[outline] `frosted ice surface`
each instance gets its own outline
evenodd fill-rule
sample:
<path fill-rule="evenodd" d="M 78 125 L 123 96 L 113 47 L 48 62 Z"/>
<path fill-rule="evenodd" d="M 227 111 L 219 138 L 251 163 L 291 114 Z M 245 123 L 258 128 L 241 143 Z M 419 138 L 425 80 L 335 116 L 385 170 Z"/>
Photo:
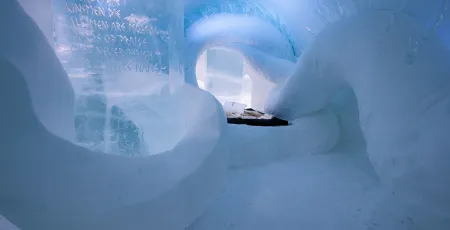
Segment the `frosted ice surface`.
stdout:
<path fill-rule="evenodd" d="M 178 143 L 183 133 L 182 126 L 178 121 L 175 101 L 170 96 L 183 82 L 183 68 L 180 61 L 183 42 L 182 32 L 183 6 L 182 2 L 176 1 L 171 4 L 154 1 L 127 1 L 123 0 L 101 1 L 52 0 L 54 15 L 55 50 L 69 76 L 76 93 L 75 114 L 75 130 L 77 143 L 92 149 L 109 153 L 124 155 L 151 155 L 173 149 Z M 170 6 L 170 11 L 166 7 Z"/>

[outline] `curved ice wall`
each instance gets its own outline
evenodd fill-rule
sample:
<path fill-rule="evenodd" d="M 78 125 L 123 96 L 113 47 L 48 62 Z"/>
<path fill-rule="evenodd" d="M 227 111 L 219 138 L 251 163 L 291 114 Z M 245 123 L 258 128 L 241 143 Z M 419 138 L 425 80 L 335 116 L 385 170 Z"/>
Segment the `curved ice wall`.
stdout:
<path fill-rule="evenodd" d="M 209 46 L 228 46 L 240 51 L 247 58 L 255 54 L 251 49 L 267 46 L 273 48 L 273 41 L 279 44 L 278 49 L 263 48 L 266 55 L 292 61 L 296 61 L 305 47 L 313 41 L 315 36 L 328 24 L 354 14 L 372 11 L 389 10 L 403 12 L 416 18 L 418 22 L 424 26 L 426 32 L 436 31 L 450 45 L 450 34 L 445 30 L 449 25 L 449 21 L 440 19 L 441 15 L 447 11 L 448 5 L 445 0 L 428 1 L 424 0 L 315 0 L 298 1 L 290 0 L 281 2 L 273 0 L 247 1 L 235 0 L 225 2 L 218 0 L 193 0 L 186 1 L 185 14 L 185 25 L 188 50 L 185 54 L 187 62 L 186 69 L 190 68 L 196 57 Z M 259 60 L 249 61 L 252 65 L 270 78 L 269 73 L 278 71 L 265 70 L 265 60 L 269 60 L 263 55 L 257 54 Z M 245 25 L 231 23 L 244 15 L 249 17 L 247 21 L 254 20 L 254 26 L 250 29 L 246 29 Z M 290 44 L 292 52 L 279 57 L 280 50 L 285 50 L 286 43 Z M 206 28 L 215 28 L 210 32 L 195 32 L 201 23 Z M 195 71 L 187 70 L 187 81 L 191 82 Z M 230 17 L 226 18 L 223 14 L 233 14 L 235 18 Z M 272 38 L 272 42 L 266 42 L 268 38 Z M 195 49 L 189 47 L 196 45 Z M 277 30 L 278 34 L 271 31 Z M 282 41 L 278 37 L 283 37 Z"/>
<path fill-rule="evenodd" d="M 285 74 L 281 77 L 274 69 L 274 65 L 265 65 L 269 63 L 277 62 L 275 63 L 285 66 L 291 66 L 298 56 L 296 44 L 284 27 L 278 16 L 265 8 L 260 4 L 245 1 L 239 2 L 221 3 L 195 7 L 191 6 L 186 8 L 185 25 L 186 30 L 185 34 L 186 38 L 185 49 L 185 76 L 186 82 L 196 85 L 195 70 L 197 59 L 202 52 L 209 48 L 217 46 L 231 49 L 239 51 L 247 62 L 251 65 L 257 68 L 263 68 L 260 72 L 272 82 L 280 82 L 279 78 L 284 78 L 289 74 Z"/>
<path fill-rule="evenodd" d="M 444 19 L 447 17 L 446 8 L 447 10 L 446 1 L 435 1 L 431 2 L 427 1 L 406 1 L 393 1 L 389 0 L 383 1 L 362 1 L 344 1 L 286 1 L 282 4 L 278 1 L 270 1 L 268 0 L 261 3 L 264 7 L 280 13 L 278 14 L 283 16 L 280 19 L 293 36 L 294 40 L 297 45 L 296 55 L 303 51 L 303 47 L 308 47 L 323 28 L 329 26 L 330 22 L 336 21 L 354 14 L 357 13 L 365 14 L 365 11 L 393 10 L 398 12 L 402 11 L 416 18 L 417 24 L 423 25 L 425 33 L 436 34 L 445 41 L 447 41 L 449 36 L 445 33 L 445 29 L 448 24 L 448 20 Z M 413 136 L 406 138 L 398 138 L 402 131 L 396 133 L 398 142 L 391 142 L 400 149 L 395 153 L 398 154 L 407 153 L 407 149 L 415 149 L 410 146 L 417 147 L 422 152 L 431 152 L 436 158 L 429 161 L 423 156 L 419 157 L 418 160 L 423 160 L 420 164 L 416 164 L 418 170 L 413 172 L 414 178 L 410 177 L 409 178 L 414 180 L 418 178 L 425 184 L 430 185 L 430 187 L 419 187 L 422 185 L 415 183 L 411 184 L 411 180 L 407 181 L 403 180 L 404 185 L 412 186 L 419 189 L 416 191 L 431 191 L 431 193 L 439 195 L 444 191 L 445 193 L 445 186 L 448 182 L 447 177 L 442 176 L 446 174 L 437 173 L 444 168 L 448 158 L 441 157 L 442 149 L 433 149 L 429 146 L 447 147 L 444 140 L 442 138 L 442 134 L 446 132 L 447 124 L 445 123 L 445 117 L 439 116 L 439 114 L 443 114 L 447 111 L 446 100 L 439 100 L 441 95 L 436 95 L 436 97 L 431 97 L 431 100 L 424 104 L 426 108 L 427 104 L 433 109 L 433 113 L 428 113 L 427 118 L 439 121 L 444 121 L 443 123 L 436 122 L 433 127 L 434 129 L 427 128 L 427 123 L 422 121 L 420 114 L 416 114 L 416 124 L 411 126 L 402 126 L 408 130 L 414 129 Z M 386 156 L 390 156 L 388 151 L 385 156 L 377 155 L 377 149 L 381 146 L 389 146 L 385 144 L 390 142 L 383 142 L 383 140 L 375 137 L 381 135 L 373 125 L 364 126 L 365 136 L 369 142 L 369 155 L 370 153 L 374 165 L 378 167 L 381 166 L 381 171 L 379 167 L 379 174 L 388 185 L 395 188 L 399 195 L 405 197 L 406 193 L 406 200 L 413 201 L 414 205 L 414 212 L 424 207 L 422 203 L 414 202 L 414 196 L 418 194 L 411 194 L 407 187 L 398 186 L 392 178 L 397 176 L 401 179 L 404 179 L 403 174 L 405 168 L 400 167 L 398 171 L 394 172 L 391 170 L 392 166 L 386 163 L 395 162 L 399 163 L 397 158 L 394 159 Z M 436 219 L 435 213 L 444 217 L 448 214 L 448 209 L 446 209 L 445 194 L 442 197 L 436 196 L 436 198 L 445 198 L 443 199 L 434 199 L 432 202 L 425 206 L 424 210 L 431 210 L 429 209 L 438 203 L 437 207 L 442 209 L 436 209 L 429 213 L 424 213 L 427 215 L 417 216 L 417 213 L 413 213 L 422 224 L 427 224 L 427 221 L 431 220 L 438 220 L 437 224 L 443 226 L 447 223 L 441 221 L 446 219 Z M 310 111 L 312 107 L 308 106 L 301 106 L 302 100 L 299 100 L 296 105 L 296 102 L 292 103 L 293 107 L 297 107 L 297 111 L 293 109 L 294 114 L 290 114 L 289 110 L 285 115 L 288 117 L 293 117 L 295 115 L 301 115 Z M 379 103 L 380 108 L 374 116 L 366 116 L 365 124 L 369 124 L 373 119 L 378 120 L 377 115 L 384 113 L 385 119 L 391 107 L 381 107 L 385 104 Z M 244 46 L 239 46 L 243 44 L 230 44 L 230 46 L 234 46 L 234 49 L 241 50 L 245 55 L 254 51 L 248 51 L 259 48 L 258 47 Z M 426 171 L 435 176 L 427 184 L 425 180 L 429 179 L 429 177 L 421 177 L 425 174 L 420 174 L 421 170 L 427 170 L 431 167 L 436 167 L 437 171 Z M 343 56 L 348 50 L 343 50 L 331 52 L 336 47 L 330 47 L 332 49 L 322 53 L 330 53 L 334 55 L 338 58 Z M 291 95 L 301 95 L 303 91 L 296 87 L 292 87 L 292 91 L 288 90 L 283 91 L 285 94 L 294 93 Z M 432 186 L 441 186 L 444 190 L 437 191 L 437 193 L 433 193 L 434 191 L 429 189 L 434 187 Z M 275 54 L 270 51 L 259 49 L 258 52 L 262 52 L 269 55 L 276 56 Z M 275 113 L 280 107 L 276 105 L 285 106 L 285 103 L 274 103 L 274 107 Z M 303 60 L 308 60 L 309 67 L 310 66 L 314 66 L 314 61 L 310 62 L 309 61 L 315 60 L 307 57 Z M 304 71 L 309 69 L 302 68 L 308 65 L 304 65 L 299 68 L 299 73 L 305 73 Z M 288 81 L 296 83 L 297 80 L 293 74 Z M 320 90 L 317 92 L 313 91 L 308 92 L 311 97 L 314 97 Z M 14 147 L 23 148 L 28 147 L 22 143 L 20 143 Z M 444 90 L 439 92 L 444 92 L 447 86 L 447 84 L 443 84 L 439 90 Z M 257 67 L 263 69 L 258 63 L 268 63 L 260 61 L 253 64 Z M 419 144 L 407 146 L 407 144 L 411 143 L 417 140 Z M 415 42 L 413 42 L 412 51 L 412 57 L 420 57 L 418 56 L 414 56 L 414 46 Z M 443 102 L 438 107 L 433 106 L 435 102 Z M 10 194 L 18 195 L 20 193 L 15 193 L 14 190 L 10 190 Z M 425 86 L 429 86 L 433 83 L 427 82 L 423 82 Z M 445 183 L 429 183 L 432 182 L 436 182 L 436 180 L 441 180 Z M 265 39 L 256 37 L 250 39 L 263 40 Z M 245 38 L 246 35 L 243 30 L 241 35 Z M 361 94 L 357 95 L 357 99 L 361 100 Z M 379 127 L 390 128 L 385 124 Z M 425 200 L 430 201 L 429 193 Z M 312 82 L 304 82 L 300 81 L 300 83 L 310 84 Z M 212 36 L 216 41 L 219 36 Z M 395 91 L 395 89 L 384 88 L 387 90 Z M 6 170 L 8 167 L 1 167 L 2 170 Z M 253 33 L 253 31 L 245 31 L 249 34 Z M 439 159 L 441 162 L 433 165 L 432 163 L 436 163 Z M 22 172 L 17 168 L 14 169 L 18 172 Z M 387 24 L 388 26 L 391 20 L 387 20 Z M 359 104 L 360 109 L 365 106 Z M 404 163 L 404 157 L 400 162 L 400 163 Z M 305 76 L 309 74 L 302 74 L 299 76 Z M 417 163 L 417 159 L 415 158 L 413 162 Z M 8 6 L 2 9 L 9 9 Z M 344 100 L 344 104 L 349 102 Z M 286 40 L 281 43 L 285 44 Z M 400 228 L 391 228 L 394 229 L 402 229 Z M 9 14 L 1 14 L 5 16 Z M 443 133 L 437 133 L 437 131 L 442 132 Z M 390 170 L 382 170 L 386 168 Z M 431 174 L 426 174 L 424 175 L 428 176 Z M 289 56 L 284 58 L 289 59 Z M 1 174 L 6 176 L 6 173 Z M 441 81 L 444 83 L 447 81 Z M 2 186 L 4 189 L 6 186 Z M 319 106 L 320 108 L 323 104 Z"/>
<path fill-rule="evenodd" d="M 187 40 L 189 41 L 189 31 L 194 31 L 198 24 L 209 24 L 212 28 L 215 24 L 228 34 L 237 31 L 236 35 L 232 41 L 225 36 L 221 39 L 220 32 L 211 33 L 197 39 L 197 44 L 219 43 L 223 46 L 231 48 L 241 52 L 245 59 L 259 75 L 279 85 L 291 74 L 295 67 L 292 63 L 307 48 L 324 27 L 331 23 L 356 14 L 364 14 L 368 12 L 389 10 L 404 13 L 416 19 L 416 22 L 422 26 L 423 34 L 437 34 L 449 47 L 450 41 L 450 33 L 447 32 L 450 25 L 448 18 L 448 1 L 442 0 L 433 1 L 419 0 L 354 0 L 329 0 L 285 1 L 281 4 L 274 0 L 248 1 L 228 1 L 224 3 L 220 1 L 193 0 L 188 2 L 185 8 L 186 17 L 185 22 Z M 286 39 L 280 43 L 280 47 L 284 47 L 286 41 L 293 46 L 294 60 L 287 56 L 279 58 L 273 50 L 262 51 L 258 48 L 245 43 L 249 39 L 262 46 L 267 38 L 272 37 L 274 33 L 268 33 L 271 29 L 259 27 L 257 31 L 251 30 L 242 30 L 240 26 L 225 22 L 226 18 L 220 14 L 235 12 L 237 18 L 244 14 L 270 25 Z M 187 62 L 186 80 L 197 84 L 193 79 L 195 71 L 189 69 L 198 54 L 202 49 L 200 44 L 193 53 L 185 53 Z M 216 16 L 208 22 L 210 15 Z M 360 133 L 356 129 L 350 132 Z M 352 95 L 345 92 L 341 95 Z M 240 42 L 236 45 L 236 39 Z M 270 41 L 267 45 L 271 45 Z"/>
<path fill-rule="evenodd" d="M 291 120 L 323 110 L 331 103 L 339 90 L 348 89 L 355 93 L 359 117 L 354 117 L 353 123 L 359 123 L 366 142 L 369 158 L 389 193 L 382 204 L 378 208 L 382 210 L 396 210 L 396 217 L 383 214 L 373 217 L 386 229 L 412 229 L 405 225 L 406 221 L 413 221 L 416 229 L 448 229 L 450 225 L 449 172 L 448 167 L 450 146 L 446 140 L 450 128 L 448 119 L 450 82 L 448 78 L 450 71 L 448 64 L 450 57 L 448 48 L 449 8 L 449 1 L 373 1 L 343 1 L 288 1 L 281 4 L 270 1 L 263 1 L 265 5 L 279 12 L 291 33 L 297 36 L 295 40 L 304 47 L 295 71 L 272 97 L 268 106 L 269 111 L 283 118 Z M 345 130 L 349 124 L 342 124 Z M 242 46 L 240 52 L 246 52 Z"/>
<path fill-rule="evenodd" d="M 22 229 L 149 229 L 183 229 L 195 220 L 204 210 L 222 187 L 223 176 L 228 162 L 228 146 L 224 137 L 226 125 L 223 109 L 210 94 L 188 85 L 178 85 L 172 94 L 169 86 L 182 76 L 182 70 L 176 50 L 182 46 L 169 42 L 166 47 L 171 53 L 166 55 L 166 60 L 175 74 L 158 76 L 166 83 L 154 97 L 163 97 L 155 108 L 169 107 L 177 114 L 167 118 L 178 125 L 182 135 L 173 148 L 153 156 L 119 156 L 92 151 L 62 139 L 67 137 L 56 131 L 68 131 L 73 125 L 73 91 L 67 75 L 62 67 L 61 62 L 67 67 L 76 58 L 59 60 L 40 29 L 15 0 L 7 0 L 0 10 L 1 23 L 8 33 L 0 39 L 2 47 L 0 54 L 0 104 L 3 110 L 0 116 L 0 213 Z M 62 10 L 67 13 L 78 11 L 80 18 L 85 14 L 100 14 L 99 11 L 88 11 L 94 9 L 68 0 L 76 5 Z M 91 91 L 102 91 L 102 69 L 98 68 L 92 79 Z M 181 20 L 182 12 L 169 13 L 165 7 L 175 8 L 167 1 L 162 1 L 163 20 L 173 16 Z M 111 113 L 129 125 L 125 119 L 131 117 L 123 114 L 123 109 L 112 105 Z M 182 29 L 175 24 L 162 21 L 166 26 L 170 25 L 169 34 L 182 34 Z M 85 100 L 95 109 L 104 109 L 104 105 L 95 100 Z M 86 2 L 105 3 L 132 2 L 132 0 L 118 1 L 82 1 Z M 111 127 L 120 126 L 116 119 L 111 119 Z M 120 14 L 116 7 L 106 13 Z M 133 91 L 138 84 L 134 81 L 128 90 Z M 122 79 L 123 87 L 130 86 L 126 80 L 132 79 Z M 64 127 L 60 122 L 65 118 L 67 122 Z M 143 76 L 154 77 L 148 71 Z M 56 49 L 61 53 L 68 50 Z M 105 32 L 102 36 L 112 35 Z"/>

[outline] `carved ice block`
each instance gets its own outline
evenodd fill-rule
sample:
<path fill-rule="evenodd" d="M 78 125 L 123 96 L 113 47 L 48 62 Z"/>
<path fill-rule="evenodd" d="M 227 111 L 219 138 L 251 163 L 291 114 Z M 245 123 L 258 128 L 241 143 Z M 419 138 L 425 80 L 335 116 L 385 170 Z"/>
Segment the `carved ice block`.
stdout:
<path fill-rule="evenodd" d="M 169 60 L 176 50 L 171 50 L 173 44 L 182 42 L 183 37 L 175 37 L 182 35 L 175 30 L 182 29 L 182 12 L 169 12 L 177 9 L 177 1 L 171 1 L 155 0 L 151 1 L 137 0 L 53 0 L 54 18 L 55 25 L 54 30 L 56 48 L 59 56 L 67 68 L 101 69 L 102 73 L 107 72 L 111 74 L 123 72 L 149 72 L 161 74 L 169 74 Z"/>
<path fill-rule="evenodd" d="M 54 40 L 56 52 L 67 72 L 77 95 L 75 125 L 77 141 L 90 147 L 108 152 L 126 152 L 130 154 L 142 153 L 143 131 L 147 134 L 152 130 L 129 116 L 139 117 L 134 108 L 150 111 L 160 109 L 147 101 L 146 97 L 151 96 L 161 97 L 168 96 L 184 82 L 183 68 L 179 58 L 182 46 L 183 36 L 183 6 L 182 1 L 174 0 L 52 0 L 54 19 Z M 125 147 L 119 141 L 127 143 Z M 137 146 L 141 149 L 131 150 Z M 115 116 L 120 113 L 120 117 Z M 117 119 L 121 120 L 118 124 Z"/>

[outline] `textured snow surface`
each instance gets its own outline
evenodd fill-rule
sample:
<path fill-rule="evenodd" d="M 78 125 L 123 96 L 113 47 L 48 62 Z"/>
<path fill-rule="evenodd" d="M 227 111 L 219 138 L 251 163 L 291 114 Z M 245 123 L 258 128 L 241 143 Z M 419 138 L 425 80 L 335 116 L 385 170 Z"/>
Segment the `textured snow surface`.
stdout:
<path fill-rule="evenodd" d="M 239 230 L 248 230 L 252 229 L 265 230 L 281 229 L 292 230 L 332 230 L 339 229 L 354 230 L 369 229 L 378 223 L 372 222 L 370 217 L 376 202 L 380 196 L 382 188 L 363 150 L 359 148 L 355 149 L 347 148 L 342 151 L 333 151 L 326 154 L 297 156 L 267 165 L 259 167 L 253 167 L 229 171 L 227 188 L 219 197 L 209 210 L 192 225 L 188 230 L 207 230 L 211 229 L 224 230 L 232 229 Z M 274 135 L 273 141 L 277 141 Z"/>

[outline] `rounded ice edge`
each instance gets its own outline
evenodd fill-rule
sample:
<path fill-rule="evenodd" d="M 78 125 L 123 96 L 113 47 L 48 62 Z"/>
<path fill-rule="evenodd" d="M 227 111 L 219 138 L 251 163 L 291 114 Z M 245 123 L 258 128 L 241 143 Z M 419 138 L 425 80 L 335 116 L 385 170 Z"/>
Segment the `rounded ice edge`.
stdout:
<path fill-rule="evenodd" d="M 176 230 L 186 228 L 202 214 L 224 185 L 224 179 L 228 163 L 229 150 L 225 133 L 226 119 L 222 107 L 212 95 L 193 86 L 185 84 L 174 94 L 180 104 L 180 112 L 186 112 L 182 117 L 186 122 L 186 135 L 173 150 L 155 156 L 170 164 L 172 158 L 182 157 L 187 159 L 174 160 L 179 167 L 187 167 L 184 172 L 190 172 L 176 180 L 163 186 L 164 191 L 159 192 L 159 195 L 150 200 L 132 205 L 105 216 L 94 222 L 98 223 L 92 229 L 159 229 Z"/>
<path fill-rule="evenodd" d="M 154 229 L 177 230 L 186 228 L 199 217 L 223 187 L 224 177 L 228 164 L 229 151 L 225 132 L 226 120 L 222 107 L 212 95 L 195 87 L 184 85 L 174 93 L 175 103 L 180 105 L 179 116 L 173 119 L 183 119 L 185 131 L 183 138 L 173 149 L 156 155 L 134 157 L 115 155 L 92 151 L 64 140 L 44 129 L 29 129 L 27 134 L 6 146 L 7 151 L 0 162 L 7 162 L 15 167 L 3 167 L 5 173 L 0 187 L 5 188 L 0 195 L 3 200 L 29 200 L 7 209 L 2 214 L 20 228 L 35 227 L 41 229 L 55 230 L 60 229 L 100 229 L 121 230 L 126 229 L 141 230 Z M 16 178 L 28 179 L 20 186 L 15 182 Z M 45 209 L 35 210 L 45 204 Z"/>

